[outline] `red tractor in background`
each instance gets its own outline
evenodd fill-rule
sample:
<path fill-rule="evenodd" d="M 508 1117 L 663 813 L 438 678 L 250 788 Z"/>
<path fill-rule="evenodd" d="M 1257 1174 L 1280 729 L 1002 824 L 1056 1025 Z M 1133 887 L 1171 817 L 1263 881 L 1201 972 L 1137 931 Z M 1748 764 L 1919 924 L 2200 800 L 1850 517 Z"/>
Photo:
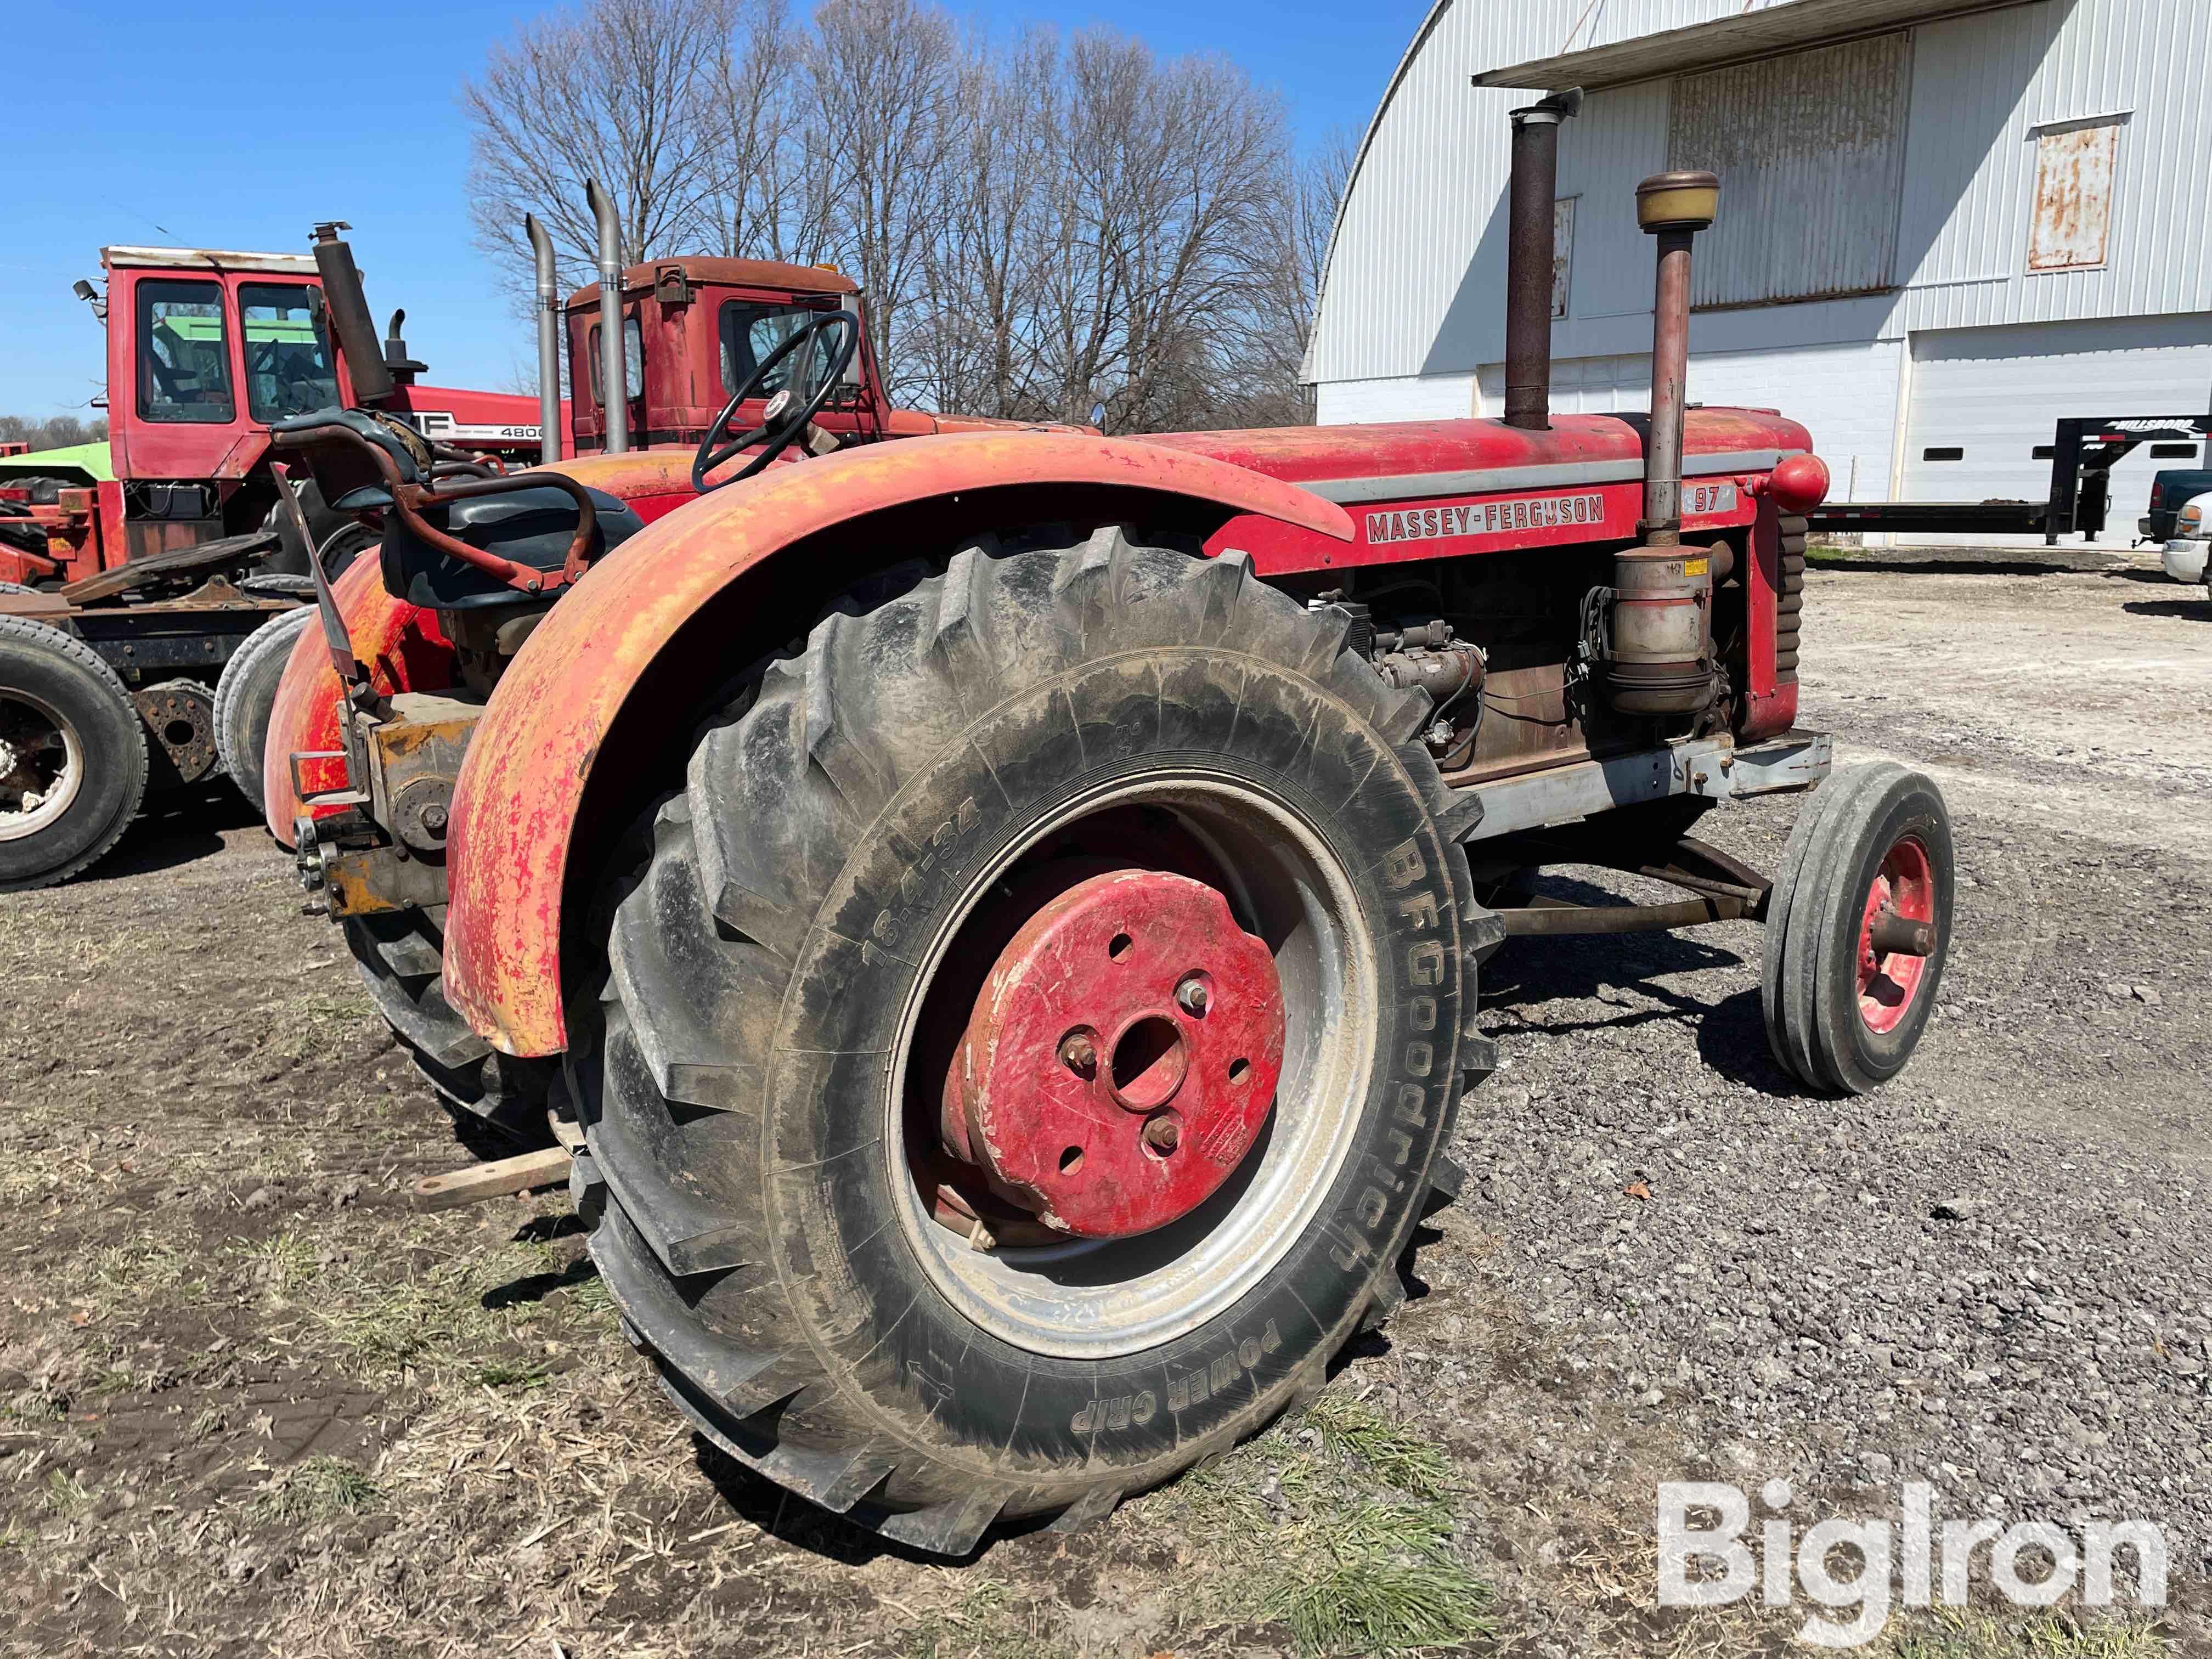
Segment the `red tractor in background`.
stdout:
<path fill-rule="evenodd" d="M 102 250 L 106 293 L 78 284 L 106 326 L 110 475 L 95 477 L 63 456 L 17 455 L 0 472 L 0 891 L 50 884 L 87 867 L 121 836 L 147 791 L 196 784 L 225 767 L 259 806 L 259 742 L 283 652 L 297 635 L 271 621 L 301 607 L 314 549 L 337 569 L 374 538 L 306 491 L 304 535 L 277 519 L 270 434 L 288 416 L 333 404 L 378 407 L 438 444 L 449 465 L 535 456 L 541 441 L 536 399 L 421 386 L 393 313 L 390 338 L 377 342 L 343 223 L 317 225 L 313 256 L 115 246 Z"/>
<path fill-rule="evenodd" d="M 258 531 L 268 526 L 277 497 L 270 471 L 271 424 L 289 416 L 335 404 L 385 408 L 432 440 L 473 453 L 535 459 L 541 440 L 535 398 L 417 385 L 423 365 L 410 359 L 395 311 L 388 338 L 377 342 L 341 222 L 317 225 L 313 255 L 117 246 L 101 249 L 106 293 L 79 284 L 106 325 L 112 479 L 31 473 L 38 457 L 21 458 L 0 482 L 0 497 L 21 507 L 0 526 L 0 580 L 31 586 L 68 583 L 157 555 Z M 317 526 L 331 530 L 345 520 L 318 506 L 310 514 Z M 304 549 L 288 548 L 289 562 L 304 576 Z"/>
<path fill-rule="evenodd" d="M 382 435 L 337 420 L 291 434 L 332 499 L 386 500 L 380 570 L 358 566 L 286 672 L 267 772 L 270 828 L 296 836 L 304 881 L 433 1029 L 477 1044 L 466 1063 L 546 1082 L 590 1250 L 629 1335 L 697 1431 L 767 1479 L 911 1547 L 962 1555 L 1002 1516 L 1082 1526 L 1312 1397 L 1341 1345 L 1403 1299 L 1398 1266 L 1424 1208 L 1462 1180 L 1445 1151 L 1462 1097 L 1496 1063 L 1475 1023 L 1478 972 L 1504 940 L 1762 921 L 1767 1032 L 1777 1062 L 1811 1092 L 1869 1090 L 1905 1065 L 1929 1016 L 1948 945 L 1954 868 L 1946 807 L 1931 781 L 1891 763 L 1831 773 L 1830 740 L 1795 728 L 1804 521 L 1828 483 L 1802 425 L 1768 410 L 1685 407 L 1691 241 L 1717 210 L 1712 174 L 1662 173 L 1638 189 L 1638 216 L 1659 246 L 1650 416 L 1549 416 L 1551 232 L 1559 94 L 1515 112 L 1505 419 L 1109 439 L 1071 433 L 951 433 L 878 447 L 818 442 L 811 408 L 833 374 L 740 434 L 718 416 L 691 464 L 708 483 L 740 453 L 747 476 L 621 538 L 574 468 L 446 488 Z M 1690 834 L 1703 812 L 1742 797 L 1819 787 L 1771 878 Z M 1527 872 L 1554 863 L 1613 867 L 1671 884 L 1675 902 L 1590 906 L 1527 899 Z M 834 315 L 791 337 L 838 345 Z"/>

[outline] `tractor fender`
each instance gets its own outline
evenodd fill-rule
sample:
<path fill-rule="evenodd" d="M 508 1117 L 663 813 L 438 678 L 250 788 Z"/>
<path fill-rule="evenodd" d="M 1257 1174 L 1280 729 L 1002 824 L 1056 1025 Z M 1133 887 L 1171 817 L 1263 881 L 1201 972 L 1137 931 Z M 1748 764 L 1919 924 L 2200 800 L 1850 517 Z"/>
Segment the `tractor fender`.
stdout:
<path fill-rule="evenodd" d="M 375 686 L 384 693 L 444 690 L 454 684 L 454 653 L 440 629 L 435 613 L 391 596 L 382 586 L 380 562 L 371 552 L 351 563 L 332 586 L 356 659 L 367 665 Z M 343 749 L 337 706 L 342 688 L 321 629 L 311 625 L 301 635 L 286 663 L 275 698 L 263 757 L 264 818 L 271 835 L 288 849 L 295 844 L 295 819 L 307 809 L 295 788 L 291 758 L 295 754 L 328 753 Z M 329 761 L 302 763 L 302 779 L 311 790 L 343 788 L 343 764 Z"/>
<path fill-rule="evenodd" d="M 856 521 L 909 509 L 925 514 L 932 534 L 955 538 L 1006 524 L 1006 492 L 1025 490 L 1034 520 L 1060 516 L 1035 505 L 1126 492 L 1131 514 L 1160 512 L 1160 496 L 1181 498 L 1217 526 L 1208 550 L 1232 544 L 1239 526 L 1295 531 L 1327 545 L 1352 540 L 1353 524 L 1341 508 L 1300 488 L 1216 459 L 1126 440 L 1045 432 L 974 432 L 863 447 L 764 473 L 660 518 L 587 573 L 538 626 L 503 676 L 465 754 L 451 810 L 443 982 L 447 1000 L 493 1046 L 514 1056 L 550 1055 L 567 1048 L 563 988 L 563 904 L 572 858 L 603 843 L 609 815 L 634 819 L 651 784 L 640 757 L 665 750 L 641 724 L 608 741 L 643 680 L 637 719 L 672 722 L 715 685 L 811 623 L 819 602 L 824 543 Z M 675 652 L 671 644 L 695 618 L 701 627 Z"/>

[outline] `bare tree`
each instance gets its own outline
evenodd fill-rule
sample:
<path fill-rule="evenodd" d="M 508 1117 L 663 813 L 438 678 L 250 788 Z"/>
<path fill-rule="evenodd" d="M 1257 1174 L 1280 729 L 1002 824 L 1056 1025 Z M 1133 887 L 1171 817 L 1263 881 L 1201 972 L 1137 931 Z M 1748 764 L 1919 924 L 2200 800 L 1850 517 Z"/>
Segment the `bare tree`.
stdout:
<path fill-rule="evenodd" d="M 961 52 L 949 15 L 915 0 L 825 0 L 815 14 L 801 143 L 811 168 L 825 181 L 823 227 L 832 258 L 860 283 L 867 295 L 871 342 L 895 393 L 920 384 L 927 376 L 898 350 L 907 307 L 923 289 L 923 272 L 945 209 L 945 178 L 957 128 Z"/>
<path fill-rule="evenodd" d="M 783 0 L 715 0 L 724 8 L 725 23 L 714 38 L 703 71 L 700 110 L 708 127 L 708 210 L 715 232 L 702 241 L 739 257 L 804 262 L 816 258 L 823 241 L 826 198 L 817 167 L 811 167 L 801 135 L 805 113 L 801 78 L 810 40 Z"/>
<path fill-rule="evenodd" d="M 482 77 L 465 84 L 461 100 L 471 126 L 471 209 L 480 244 L 514 273 L 519 292 L 526 289 L 531 263 L 521 222 L 533 212 L 551 233 L 567 277 L 590 272 L 598 236 L 585 197 L 585 182 L 594 178 L 611 194 L 620 217 L 625 263 L 665 252 L 690 240 L 712 183 L 707 121 L 702 120 L 702 42 L 726 39 L 730 9 L 724 0 L 587 0 L 579 10 L 557 12 L 521 26 L 511 42 L 494 48 Z"/>
<path fill-rule="evenodd" d="M 1208 422 L 1239 372 L 1266 308 L 1277 217 L 1283 210 L 1288 135 L 1279 101 L 1255 86 L 1242 70 L 1219 58 L 1188 58 L 1161 64 L 1143 43 L 1095 29 L 1073 40 L 1066 64 L 1068 102 L 1063 165 L 1055 181 L 1060 228 L 1049 287 L 1052 314 L 1041 330 L 1066 416 L 1079 418 L 1096 398 L 1112 428 L 1137 430 Z"/>
<path fill-rule="evenodd" d="M 1297 163 L 1281 101 L 1223 58 L 1159 58 L 1144 42 L 1098 27 L 1066 38 L 1038 27 L 1000 43 L 962 39 L 949 14 L 929 0 L 822 0 L 809 20 L 794 19 L 784 0 L 584 0 L 583 9 L 526 24 L 468 88 L 479 237 L 526 289 L 530 262 L 519 230 L 526 210 L 549 224 L 572 275 L 586 276 L 594 238 L 581 182 L 596 176 L 617 195 L 630 261 L 702 247 L 798 262 L 830 259 L 862 284 L 872 345 L 894 397 L 1002 417 L 1087 421 L 1097 404 L 1110 430 L 1304 421 L 1311 406 L 1298 381 L 1328 229 L 1351 147 L 1339 139 Z"/>
<path fill-rule="evenodd" d="M 941 171 L 940 229 L 923 270 L 923 299 L 902 349 L 911 356 L 929 395 L 941 407 L 999 417 L 1037 418 L 1055 407 L 1038 386 L 1034 336 L 1040 289 L 1040 262 L 1048 254 L 1048 181 L 1055 165 L 1060 102 L 1056 77 L 1060 48 L 1055 33 L 1038 27 L 1026 32 L 1004 52 L 973 49 L 962 69 L 946 164 Z"/>
<path fill-rule="evenodd" d="M 0 416 L 0 442 L 27 442 L 33 452 L 102 441 L 108 436 L 108 422 L 103 416 L 87 422 L 72 415 L 65 414 L 41 419 L 12 416 Z"/>
<path fill-rule="evenodd" d="M 1337 206 L 1349 177 L 1357 143 L 1352 133 L 1339 129 L 1289 169 L 1267 265 L 1268 284 L 1252 331 L 1244 367 L 1249 380 L 1224 415 L 1240 425 L 1307 424 L 1316 418 L 1312 388 L 1300 379 L 1320 303 L 1322 285 Z"/>

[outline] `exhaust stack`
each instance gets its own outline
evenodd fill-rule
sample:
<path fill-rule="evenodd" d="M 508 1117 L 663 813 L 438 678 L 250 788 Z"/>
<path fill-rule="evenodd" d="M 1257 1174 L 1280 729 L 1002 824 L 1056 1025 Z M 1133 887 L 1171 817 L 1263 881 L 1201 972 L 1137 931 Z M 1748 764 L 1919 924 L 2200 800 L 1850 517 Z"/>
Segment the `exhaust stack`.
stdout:
<path fill-rule="evenodd" d="M 550 235 L 534 216 L 526 215 L 525 227 L 534 256 L 541 436 L 541 465 L 562 459 L 560 410 L 561 393 L 560 374 L 559 308 L 554 249 Z"/>
<path fill-rule="evenodd" d="M 1548 430 L 1553 293 L 1556 258 L 1554 232 L 1558 137 L 1561 122 L 1578 113 L 1584 96 L 1578 87 L 1553 94 L 1535 104 L 1510 111 L 1512 131 L 1509 206 L 1504 423 L 1526 429 Z"/>
<path fill-rule="evenodd" d="M 312 251 L 320 276 L 324 302 L 337 348 L 344 357 L 355 398 L 362 404 L 380 405 L 392 397 L 396 386 L 386 366 L 349 246 L 338 234 L 351 228 L 343 222 L 322 222 L 313 226 Z"/>
<path fill-rule="evenodd" d="M 613 201 L 593 179 L 586 183 L 587 198 L 597 223 L 600 305 L 599 346 L 603 452 L 621 454 L 629 449 L 627 380 L 623 308 L 622 262 L 619 222 Z"/>
<path fill-rule="evenodd" d="M 413 386 L 419 373 L 426 372 L 427 365 L 412 358 L 403 333 L 406 313 L 404 308 L 397 308 L 391 313 L 383 345 L 383 359 L 395 382 L 401 386 Z"/>

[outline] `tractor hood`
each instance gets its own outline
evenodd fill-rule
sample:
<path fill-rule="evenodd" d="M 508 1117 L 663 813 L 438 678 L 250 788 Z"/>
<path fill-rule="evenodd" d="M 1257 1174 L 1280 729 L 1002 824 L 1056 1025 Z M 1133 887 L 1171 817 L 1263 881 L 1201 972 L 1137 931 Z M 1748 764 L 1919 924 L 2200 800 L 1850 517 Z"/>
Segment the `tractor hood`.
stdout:
<path fill-rule="evenodd" d="M 1518 489 L 1630 482 L 1643 477 L 1646 416 L 1553 416 L 1550 430 L 1527 430 L 1489 420 L 1451 420 L 1161 434 L 1136 440 L 1225 461 L 1305 488 L 1343 505 Z M 1805 427 L 1768 410 L 1703 407 L 1687 413 L 1685 473 L 1753 473 L 1769 471 L 1780 457 L 1813 448 Z"/>

